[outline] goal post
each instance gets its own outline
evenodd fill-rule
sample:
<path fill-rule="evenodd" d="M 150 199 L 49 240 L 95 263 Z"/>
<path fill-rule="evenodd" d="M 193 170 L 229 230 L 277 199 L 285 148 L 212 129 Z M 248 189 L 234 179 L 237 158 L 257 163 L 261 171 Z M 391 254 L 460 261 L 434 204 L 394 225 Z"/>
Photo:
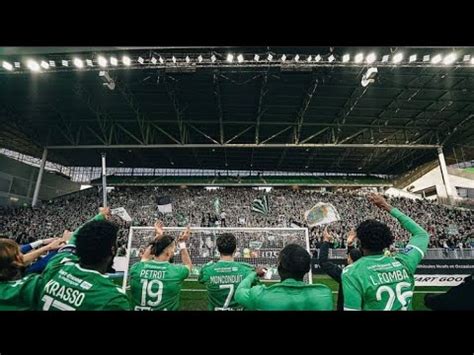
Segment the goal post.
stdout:
<path fill-rule="evenodd" d="M 244 262 L 257 266 L 261 266 L 269 269 L 265 279 L 269 281 L 274 280 L 279 280 L 277 269 L 279 252 L 288 244 L 293 243 L 300 245 L 306 249 L 311 255 L 308 228 L 256 228 L 234 227 L 190 227 L 192 233 L 187 245 L 193 264 L 193 269 L 188 278 L 196 280 L 200 270 L 207 262 L 218 260 L 219 256 L 216 244 L 217 237 L 224 233 L 231 233 L 236 236 L 237 244 L 235 256 L 235 261 Z M 124 271 L 123 287 L 126 291 L 131 266 L 140 260 L 140 255 L 146 247 L 155 237 L 154 227 L 137 227 L 131 226 L 129 233 L 126 255 L 126 267 Z M 185 227 L 164 227 L 164 233 L 174 238 L 178 237 Z M 312 283 L 312 271 L 310 266 L 309 272 L 305 277 L 305 282 Z M 177 264 L 181 262 L 180 255 L 176 254 L 174 259 Z"/>

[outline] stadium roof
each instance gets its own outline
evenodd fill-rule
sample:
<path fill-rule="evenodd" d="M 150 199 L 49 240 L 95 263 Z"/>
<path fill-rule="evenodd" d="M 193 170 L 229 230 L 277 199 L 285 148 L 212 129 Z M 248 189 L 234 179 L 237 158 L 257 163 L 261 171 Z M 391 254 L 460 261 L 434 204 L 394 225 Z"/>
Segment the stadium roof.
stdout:
<path fill-rule="evenodd" d="M 132 48 L 55 48 L 3 48 L 0 52 L 3 67 L 0 71 L 0 146 L 40 158 L 43 147 L 49 147 L 48 160 L 68 166 L 100 166 L 100 152 L 107 151 L 107 166 L 222 169 L 376 173 L 381 174 L 398 174 L 436 158 L 436 146 L 443 146 L 447 156 L 456 145 L 474 146 L 474 58 L 474 48 L 449 49 L 439 48 L 334 48 L 322 47 L 220 48 L 180 47 Z M 364 87 L 360 82 L 369 67 L 377 67 L 376 80 Z M 74 57 L 83 60 L 81 69 L 75 66 Z M 37 67 L 27 67 L 27 60 L 36 60 Z M 373 64 L 367 54 L 376 53 Z M 124 54 L 130 59 L 130 66 L 123 61 Z M 98 74 L 105 70 L 109 77 Z M 361 63 L 357 55 L 363 53 Z"/>

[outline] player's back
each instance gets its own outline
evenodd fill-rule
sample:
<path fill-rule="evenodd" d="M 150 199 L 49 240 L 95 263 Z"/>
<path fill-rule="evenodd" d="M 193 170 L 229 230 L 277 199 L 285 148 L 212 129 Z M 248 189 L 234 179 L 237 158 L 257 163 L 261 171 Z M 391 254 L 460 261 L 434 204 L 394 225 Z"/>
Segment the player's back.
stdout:
<path fill-rule="evenodd" d="M 180 302 L 180 294 L 183 281 L 189 274 L 189 270 L 186 266 L 173 264 L 166 261 L 160 261 L 150 260 L 139 262 L 132 266 L 130 273 L 130 281 L 132 301 L 135 310 L 146 310 L 150 311 L 171 310 L 178 310 Z"/>
<path fill-rule="evenodd" d="M 77 257 L 71 254 L 67 255 L 58 255 L 51 260 L 46 269 L 43 276 L 43 282 L 39 294 L 39 309 L 47 311 L 53 310 L 70 311 L 121 310 L 130 310 L 130 305 L 127 297 L 123 291 L 106 275 L 102 274 L 97 271 L 83 268 L 79 265 Z"/>
<path fill-rule="evenodd" d="M 252 306 L 248 309 L 257 310 L 282 310 L 295 311 L 299 310 L 303 311 L 322 310 L 333 310 L 333 301 L 332 292 L 330 288 L 322 284 L 307 284 L 302 281 L 297 281 L 293 279 L 287 279 L 270 287 L 260 286 L 256 286 L 251 289 Z"/>
<path fill-rule="evenodd" d="M 382 254 L 378 254 L 363 257 L 353 264 L 346 267 L 343 272 L 346 287 L 354 288 L 358 290 L 362 296 L 362 310 L 406 310 L 411 309 L 411 300 L 414 288 L 414 276 L 412 272 L 405 262 L 403 254 L 397 254 L 394 256 L 389 256 Z M 350 293 L 345 291 L 346 298 Z"/>
<path fill-rule="evenodd" d="M 241 262 L 219 260 L 216 262 L 210 262 L 202 268 L 199 277 L 199 282 L 205 284 L 208 294 L 208 306 L 209 310 L 240 310 L 243 308 L 235 301 L 234 294 L 238 286 L 247 275 L 253 271 L 254 267 L 249 264 Z"/>
<path fill-rule="evenodd" d="M 13 281 L 6 281 L 0 282 L 0 311 L 5 311 L 16 310 L 14 311 L 32 310 L 36 310 L 37 295 L 37 291 L 40 286 L 41 277 L 38 275 L 29 275 L 21 279 Z"/>

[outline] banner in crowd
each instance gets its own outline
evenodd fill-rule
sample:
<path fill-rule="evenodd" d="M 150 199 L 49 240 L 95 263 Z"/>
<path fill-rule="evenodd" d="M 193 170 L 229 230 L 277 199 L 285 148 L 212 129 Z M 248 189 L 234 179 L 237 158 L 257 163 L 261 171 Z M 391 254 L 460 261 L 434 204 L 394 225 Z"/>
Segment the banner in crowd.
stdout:
<path fill-rule="evenodd" d="M 112 209 L 111 212 L 112 215 L 116 215 L 120 217 L 122 219 L 127 222 L 131 222 L 132 220 L 131 216 L 128 213 L 123 206 L 118 208 Z"/>
<path fill-rule="evenodd" d="M 328 224 L 340 220 L 339 214 L 335 207 L 331 204 L 327 203 L 319 202 L 309 210 L 305 212 L 304 216 L 308 226 L 311 227 Z"/>
<path fill-rule="evenodd" d="M 269 206 L 268 199 L 267 195 L 264 195 L 260 198 L 258 198 L 254 200 L 251 206 L 251 210 L 258 213 L 263 215 L 267 215 L 269 211 Z"/>
<path fill-rule="evenodd" d="M 172 209 L 171 198 L 168 196 L 160 196 L 162 197 L 158 197 L 157 202 L 159 212 L 164 213 L 162 214 L 168 213 L 172 213 Z"/>

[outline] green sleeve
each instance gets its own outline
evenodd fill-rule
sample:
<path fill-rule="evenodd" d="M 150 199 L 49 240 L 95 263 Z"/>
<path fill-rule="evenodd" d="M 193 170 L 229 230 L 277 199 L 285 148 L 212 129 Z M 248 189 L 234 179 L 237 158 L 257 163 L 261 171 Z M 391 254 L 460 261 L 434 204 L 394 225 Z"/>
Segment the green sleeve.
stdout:
<path fill-rule="evenodd" d="M 187 267 L 183 265 L 179 265 L 179 269 L 178 270 L 179 274 L 179 278 L 182 280 L 186 279 L 189 275 L 190 271 Z"/>
<path fill-rule="evenodd" d="M 69 244 L 75 245 L 77 236 L 77 234 L 84 225 L 92 221 L 106 220 L 105 219 L 104 215 L 99 213 L 90 220 L 85 223 L 76 229 L 73 233 L 68 243 Z"/>
<path fill-rule="evenodd" d="M 245 279 L 241 281 L 235 293 L 235 298 L 236 302 L 248 309 L 253 309 L 253 299 L 251 289 L 252 291 L 252 285 L 257 277 L 255 270 L 247 275 Z M 264 287 L 262 286 L 256 286 L 259 287 Z"/>
<path fill-rule="evenodd" d="M 343 272 L 342 279 L 342 283 L 344 299 L 344 310 L 362 310 L 362 291 L 358 281 L 354 279 L 354 276 L 347 272 Z"/>
<path fill-rule="evenodd" d="M 417 266 L 423 258 L 428 246 L 429 240 L 429 236 L 428 232 L 410 218 L 397 209 L 393 208 L 389 213 L 401 223 L 402 227 L 410 233 L 411 237 L 405 249 L 400 252 L 396 257 L 400 261 L 408 267 L 410 272 L 414 274 Z"/>
<path fill-rule="evenodd" d="M 207 272 L 206 273 L 207 269 L 205 265 L 200 271 L 199 274 L 198 278 L 198 282 L 203 284 L 207 282 L 209 280 L 209 276 Z"/>

